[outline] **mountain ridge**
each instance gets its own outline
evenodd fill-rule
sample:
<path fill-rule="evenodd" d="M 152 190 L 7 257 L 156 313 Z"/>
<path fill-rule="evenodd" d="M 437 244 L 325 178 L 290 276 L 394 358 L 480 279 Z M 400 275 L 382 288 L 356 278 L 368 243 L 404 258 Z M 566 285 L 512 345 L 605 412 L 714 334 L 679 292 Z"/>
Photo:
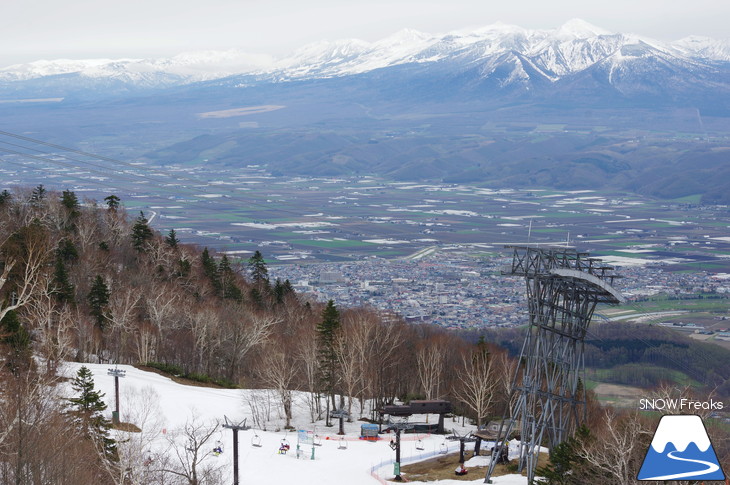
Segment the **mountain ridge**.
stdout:
<path fill-rule="evenodd" d="M 698 36 L 687 37 L 668 44 L 635 34 L 613 33 L 579 19 L 572 19 L 555 29 L 547 30 L 530 30 L 517 26 L 498 23 L 470 31 L 455 31 L 444 34 L 429 34 L 407 28 L 372 43 L 353 38 L 318 42 L 305 45 L 294 52 L 278 59 L 265 54 L 253 54 L 234 49 L 219 51 L 206 50 L 185 52 L 169 58 L 141 59 L 137 58 L 72 60 L 68 59 L 40 60 L 24 64 L 16 64 L 0 69 L 0 82 L 19 82 L 59 75 L 74 74 L 92 79 L 115 78 L 131 84 L 164 87 L 241 75 L 252 75 L 264 80 L 277 82 L 296 79 L 324 78 L 357 74 L 408 63 L 433 63 L 447 60 L 465 63 L 486 62 L 510 53 L 530 59 L 542 74 L 553 81 L 591 66 L 627 46 L 644 46 L 673 57 L 691 59 L 701 63 L 730 62 L 730 42 Z"/>

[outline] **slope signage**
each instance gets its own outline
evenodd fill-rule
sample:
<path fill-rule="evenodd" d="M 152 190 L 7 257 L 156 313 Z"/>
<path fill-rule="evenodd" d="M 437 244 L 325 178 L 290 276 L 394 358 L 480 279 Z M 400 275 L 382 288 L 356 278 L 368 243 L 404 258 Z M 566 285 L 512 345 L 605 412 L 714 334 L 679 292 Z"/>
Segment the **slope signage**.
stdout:
<path fill-rule="evenodd" d="M 700 417 L 695 415 L 664 415 L 660 421 L 637 478 L 640 481 L 701 480 L 724 480 L 725 476 L 703 423 Z"/>

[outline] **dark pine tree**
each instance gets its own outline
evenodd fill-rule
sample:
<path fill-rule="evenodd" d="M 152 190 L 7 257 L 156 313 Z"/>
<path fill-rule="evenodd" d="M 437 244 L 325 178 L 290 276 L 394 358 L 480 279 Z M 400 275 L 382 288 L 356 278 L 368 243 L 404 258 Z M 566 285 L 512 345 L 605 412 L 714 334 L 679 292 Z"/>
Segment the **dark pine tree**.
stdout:
<path fill-rule="evenodd" d="M 107 204 L 108 209 L 111 211 L 115 212 L 120 206 L 120 198 L 113 194 L 104 198 Z"/>
<path fill-rule="evenodd" d="M 132 228 L 132 232 L 131 236 L 134 248 L 139 252 L 143 252 L 147 242 L 153 238 L 153 233 L 148 224 L 148 220 L 144 217 L 144 213 L 140 211 L 140 215 L 136 219 Z"/>
<path fill-rule="evenodd" d="M 283 303 L 284 297 L 284 287 L 279 278 L 277 278 L 274 285 L 273 290 L 273 294 L 276 304 L 280 304 Z"/>
<path fill-rule="evenodd" d="M 69 263 L 75 261 L 78 257 L 78 251 L 75 245 L 72 240 L 68 238 L 63 238 L 58 244 L 56 251 L 56 258 L 59 259 L 65 263 Z"/>
<path fill-rule="evenodd" d="M 253 256 L 248 261 L 249 272 L 253 281 L 256 285 L 268 286 L 269 282 L 268 271 L 266 263 L 261 252 L 256 250 Z"/>
<path fill-rule="evenodd" d="M 208 277 L 212 284 L 216 294 L 220 294 L 220 281 L 218 277 L 218 265 L 213 257 L 209 253 L 207 246 L 203 251 L 201 255 L 201 263 L 203 270 L 204 274 Z"/>
<path fill-rule="evenodd" d="M 3 190 L 0 194 L 0 207 L 4 206 L 7 203 L 12 199 L 12 197 L 11 193 L 7 190 Z"/>
<path fill-rule="evenodd" d="M 62 206 L 65 208 L 71 223 L 80 216 L 80 207 L 78 199 L 75 193 L 69 190 L 62 191 L 61 202 Z"/>
<path fill-rule="evenodd" d="M 103 330 L 106 322 L 106 311 L 110 296 L 110 292 L 101 275 L 97 275 L 90 289 L 87 299 L 91 310 L 90 314 L 95 317 L 96 323 L 102 331 Z"/>
<path fill-rule="evenodd" d="M 108 434 L 112 424 L 103 414 L 107 407 L 103 400 L 104 394 L 96 390 L 93 379 L 93 375 L 87 367 L 82 366 L 70 385 L 78 397 L 69 398 L 70 415 L 77 426 L 93 441 L 102 448 L 106 459 L 114 462 L 117 456 L 116 443 Z"/>
<path fill-rule="evenodd" d="M 56 257 L 55 267 L 53 275 L 53 289 L 52 293 L 57 299 L 61 303 L 73 304 L 75 300 L 75 289 L 69 278 L 68 272 L 62 258 Z"/>
<path fill-rule="evenodd" d="M 322 385 L 323 389 L 331 399 L 332 409 L 336 407 L 335 398 L 335 389 L 338 377 L 338 362 L 336 350 L 336 341 L 340 324 L 340 316 L 333 300 L 329 300 L 325 308 L 322 313 L 322 320 L 317 326 L 318 342 L 321 358 L 319 365 Z"/>
<path fill-rule="evenodd" d="M 172 248 L 177 248 L 180 242 L 180 241 L 177 237 L 176 232 L 174 229 L 170 229 L 169 233 L 168 234 L 165 238 L 165 243 Z"/>
<path fill-rule="evenodd" d="M 44 184 L 40 184 L 32 190 L 31 195 L 30 201 L 32 206 L 38 206 L 42 200 L 44 200 L 46 196 L 46 190 L 43 185 Z"/>
<path fill-rule="evenodd" d="M 22 324 L 17 313 L 11 310 L 7 312 L 0 322 L 0 334 L 2 343 L 8 346 L 9 351 L 5 363 L 10 370 L 15 374 L 19 373 L 22 369 L 27 369 L 31 361 L 32 354 L 30 345 L 31 341 L 30 335 Z"/>
<path fill-rule="evenodd" d="M 225 254 L 224 254 L 218 267 L 218 279 L 220 286 L 220 296 L 226 299 L 231 299 L 236 301 L 240 301 L 244 298 L 241 289 L 237 286 L 236 281 L 235 274 L 232 268 L 229 260 Z"/>
<path fill-rule="evenodd" d="M 579 441 L 587 439 L 590 433 L 587 427 L 584 425 L 577 429 L 575 435 L 554 447 L 550 452 L 549 461 L 544 467 L 537 467 L 535 476 L 542 477 L 535 480 L 538 485 L 583 485 L 585 477 L 578 477 L 575 468 L 580 465 L 583 461 L 577 454 L 576 447 Z"/>

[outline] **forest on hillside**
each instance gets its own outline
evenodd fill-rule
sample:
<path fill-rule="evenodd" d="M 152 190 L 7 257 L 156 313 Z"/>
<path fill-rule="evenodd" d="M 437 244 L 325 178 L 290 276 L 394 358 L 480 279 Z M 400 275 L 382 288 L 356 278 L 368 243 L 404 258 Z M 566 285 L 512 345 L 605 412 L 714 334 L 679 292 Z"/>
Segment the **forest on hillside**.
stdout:
<path fill-rule="evenodd" d="M 730 396 L 730 352 L 717 345 L 692 339 L 687 336 L 661 326 L 620 322 L 594 323 L 591 326 L 585 342 L 585 364 L 590 376 L 600 375 L 600 381 L 652 389 L 662 383 L 681 385 L 689 384 L 704 392 L 711 392 L 720 397 Z M 473 332 L 462 333 L 465 339 L 472 341 L 481 337 L 506 349 L 514 356 L 519 355 L 524 336 L 520 331 L 508 329 L 493 330 L 487 329 L 477 335 Z"/>
<path fill-rule="evenodd" d="M 78 375 L 71 386 L 81 394 L 70 399 L 56 397 L 59 366 L 66 361 L 130 364 L 155 368 L 209 385 L 269 389 L 277 396 L 279 408 L 289 424 L 293 391 L 306 392 L 312 422 L 327 418 L 335 408 L 345 408 L 354 419 L 369 419 L 384 404 L 416 398 L 449 400 L 477 426 L 501 416 L 515 396 L 510 390 L 518 362 L 504 349 L 481 338 L 471 339 L 425 325 L 412 325 L 369 308 L 338 308 L 336 302 L 318 303 L 294 292 L 287 281 L 270 281 L 264 256 L 257 251 L 248 260 L 239 261 L 181 242 L 173 230 L 164 236 L 153 231 L 143 213 L 128 214 L 122 201 L 112 193 L 102 201 L 80 200 L 73 191 L 53 192 L 41 187 L 0 192 L 0 482 L 20 484 L 133 483 L 120 468 L 118 450 L 109 432 L 109 424 L 89 387 L 88 376 Z M 595 436 L 626 418 L 604 413 L 589 393 L 589 414 Z M 162 475 L 159 483 L 204 484 Z M 594 439 L 584 451 L 603 443 Z"/>

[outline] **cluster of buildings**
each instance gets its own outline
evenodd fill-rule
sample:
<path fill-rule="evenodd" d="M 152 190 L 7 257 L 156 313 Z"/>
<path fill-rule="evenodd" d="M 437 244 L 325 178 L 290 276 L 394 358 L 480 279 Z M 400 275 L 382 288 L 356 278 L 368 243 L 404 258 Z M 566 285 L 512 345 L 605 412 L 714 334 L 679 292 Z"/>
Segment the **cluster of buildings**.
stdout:
<path fill-rule="evenodd" d="M 416 259 L 390 260 L 374 257 L 358 262 L 299 264 L 272 266 L 269 271 L 274 278 L 289 279 L 297 291 L 321 301 L 333 300 L 339 306 L 369 306 L 384 312 L 397 314 L 411 322 L 425 322 L 453 329 L 518 326 L 528 323 L 524 279 L 517 277 L 504 276 L 500 272 L 510 259 L 469 254 L 469 251 L 440 250 Z M 655 294 L 680 295 L 721 291 L 730 284 L 730 279 L 723 279 L 707 273 L 669 273 L 655 267 L 637 267 L 620 268 L 617 272 L 623 276 L 615 284 L 629 299 L 639 300 Z"/>

